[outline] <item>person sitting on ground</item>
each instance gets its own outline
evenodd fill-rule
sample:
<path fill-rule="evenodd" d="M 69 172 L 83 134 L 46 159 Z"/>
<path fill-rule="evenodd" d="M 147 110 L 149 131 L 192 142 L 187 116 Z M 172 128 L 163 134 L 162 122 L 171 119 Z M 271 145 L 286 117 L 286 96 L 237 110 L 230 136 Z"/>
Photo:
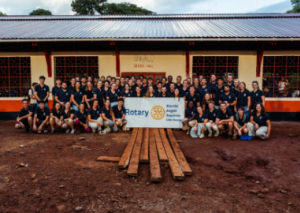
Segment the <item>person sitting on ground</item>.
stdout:
<path fill-rule="evenodd" d="M 54 109 L 53 107 L 50 113 L 50 119 L 51 133 L 54 133 L 55 131 L 55 126 L 60 127 L 61 125 L 61 123 L 60 119 L 62 108 L 60 103 L 58 102 L 57 102 L 54 107 Z"/>
<path fill-rule="evenodd" d="M 256 103 L 254 107 L 253 112 L 250 117 L 250 123 L 249 121 L 247 125 L 249 132 L 249 136 L 253 136 L 252 137 L 256 136 L 264 140 L 268 139 L 270 137 L 271 127 L 271 123 L 268 115 L 265 111 L 264 105 L 261 103 Z"/>
<path fill-rule="evenodd" d="M 224 135 L 225 139 L 230 140 L 232 136 L 233 126 L 234 119 L 233 112 L 228 108 L 226 103 L 222 102 L 220 105 L 220 109 L 217 115 L 216 121 L 216 125 L 217 123 L 219 129 Z M 228 129 L 228 133 L 226 133 L 226 126 Z"/>
<path fill-rule="evenodd" d="M 195 116 L 195 121 L 194 126 L 191 130 L 190 133 L 191 137 L 195 138 L 200 137 L 198 138 L 203 138 L 205 137 L 204 134 L 206 130 L 207 130 L 206 125 L 208 121 L 208 116 L 207 114 L 203 112 L 203 110 L 201 106 L 197 107 L 197 114 Z"/>
<path fill-rule="evenodd" d="M 42 133 L 42 130 L 45 134 L 46 133 L 48 132 L 47 128 L 48 129 L 50 123 L 49 122 L 50 112 L 49 108 L 45 106 L 45 102 L 43 101 L 41 101 L 37 104 L 39 104 L 35 111 L 34 115 L 33 124 L 33 131 L 35 131 L 38 133 Z"/>
<path fill-rule="evenodd" d="M 101 127 L 103 126 L 103 121 L 100 115 L 100 109 L 98 107 L 98 100 L 94 100 L 93 103 L 92 107 L 88 110 L 88 125 L 92 130 L 93 134 L 94 133 L 97 131 L 98 131 L 100 135 L 100 133 L 102 129 Z"/>
<path fill-rule="evenodd" d="M 69 102 L 71 97 L 71 90 L 70 92 L 67 88 L 67 84 L 66 82 L 62 82 L 62 88 L 57 91 L 55 95 L 55 101 L 61 104 L 62 108 L 64 108 L 66 102 Z"/>
<path fill-rule="evenodd" d="M 104 106 L 105 107 L 101 108 L 101 117 L 103 121 L 103 127 L 105 127 L 105 129 L 104 130 L 99 132 L 99 134 L 105 134 L 111 132 L 111 131 L 116 132 L 118 131 L 118 128 L 116 127 L 114 114 L 112 109 L 110 105 L 110 101 L 107 99 L 104 104 Z"/>
<path fill-rule="evenodd" d="M 234 132 L 232 140 L 237 138 L 237 135 L 241 137 L 244 134 L 248 134 L 247 124 L 249 121 L 249 116 L 246 114 L 245 109 L 243 106 L 239 106 L 237 110 L 237 112 L 234 117 Z"/>
<path fill-rule="evenodd" d="M 23 99 L 22 102 L 23 107 L 20 111 L 17 117 L 16 121 L 15 128 L 20 129 L 25 129 L 27 133 L 32 133 L 32 117 L 33 113 L 32 108 L 28 105 L 28 101 L 27 99 Z"/>
<path fill-rule="evenodd" d="M 182 130 L 186 131 L 186 134 L 190 134 L 190 128 L 194 127 L 195 122 L 194 118 L 195 120 L 195 116 L 197 113 L 197 109 L 194 105 L 193 101 L 190 101 L 188 104 L 188 106 L 185 111 L 185 118 L 182 119 Z"/>
<path fill-rule="evenodd" d="M 167 87 L 163 86 L 162 88 L 162 92 L 157 95 L 156 97 L 170 97 L 170 95 L 167 91 Z"/>
<path fill-rule="evenodd" d="M 219 110 L 218 111 L 215 107 L 214 101 L 210 101 L 208 104 L 208 107 L 205 112 L 208 116 L 208 123 L 207 121 L 206 125 L 208 132 L 208 137 L 211 137 L 213 133 L 212 129 L 213 131 L 214 129 L 214 137 L 218 137 L 219 135 L 219 131 L 217 123 L 216 125 L 216 120 Z"/>
<path fill-rule="evenodd" d="M 88 114 L 85 109 L 85 105 L 82 101 L 79 105 L 79 111 L 76 112 L 75 116 L 76 118 L 74 126 L 75 126 L 76 132 L 78 134 L 80 134 L 84 129 L 84 132 L 90 132 L 91 130 L 88 125 Z"/>
<path fill-rule="evenodd" d="M 71 109 L 71 105 L 70 102 L 66 102 L 65 104 L 65 108 L 66 109 L 62 110 L 60 118 L 61 122 L 61 127 L 62 129 L 66 129 L 66 133 L 69 134 L 69 133 L 73 134 L 75 133 L 74 122 L 75 110 Z"/>
<path fill-rule="evenodd" d="M 127 129 L 126 125 L 127 123 L 126 119 L 125 118 L 125 109 L 123 105 L 124 101 L 121 97 L 118 101 L 118 105 L 113 107 L 113 111 L 115 119 L 115 124 L 118 128 L 120 130 L 126 131 Z"/>
<path fill-rule="evenodd" d="M 81 88 L 81 84 L 78 80 L 77 82 L 75 82 L 74 88 L 71 92 L 71 97 L 70 99 L 73 104 L 72 107 L 75 111 L 78 111 L 79 109 L 79 104 L 82 102 L 84 102 L 84 92 Z"/>

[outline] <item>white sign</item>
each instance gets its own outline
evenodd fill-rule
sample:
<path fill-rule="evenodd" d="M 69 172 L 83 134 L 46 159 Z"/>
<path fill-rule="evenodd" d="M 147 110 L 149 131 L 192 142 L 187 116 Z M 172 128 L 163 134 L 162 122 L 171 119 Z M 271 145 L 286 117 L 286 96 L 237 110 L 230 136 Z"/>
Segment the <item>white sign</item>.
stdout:
<path fill-rule="evenodd" d="M 184 118 L 184 98 L 177 99 L 179 98 L 126 98 L 125 101 L 124 106 L 126 110 L 126 114 L 125 118 L 127 121 L 127 127 L 133 128 L 133 127 L 156 128 L 181 128 L 182 126 L 181 120 Z"/>

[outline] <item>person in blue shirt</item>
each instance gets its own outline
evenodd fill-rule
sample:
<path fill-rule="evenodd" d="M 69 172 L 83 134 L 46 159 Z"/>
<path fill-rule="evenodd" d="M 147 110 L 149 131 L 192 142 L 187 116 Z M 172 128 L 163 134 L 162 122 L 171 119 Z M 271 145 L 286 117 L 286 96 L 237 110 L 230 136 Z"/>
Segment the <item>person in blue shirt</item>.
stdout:
<path fill-rule="evenodd" d="M 50 119 L 51 133 L 54 133 L 55 131 L 55 126 L 60 127 L 61 125 L 60 117 L 62 109 L 61 104 L 57 102 L 54 107 L 54 109 L 53 107 L 50 113 Z"/>
<path fill-rule="evenodd" d="M 27 99 L 23 99 L 22 102 L 23 107 L 20 111 L 17 117 L 15 127 L 17 129 L 25 129 L 27 133 L 32 133 L 32 127 L 33 119 L 32 121 L 33 112 L 31 107 L 29 106 L 28 101 Z"/>
<path fill-rule="evenodd" d="M 208 104 L 208 108 L 205 111 L 205 112 L 208 116 L 208 123 L 207 121 L 206 125 L 208 132 L 208 137 L 212 137 L 214 130 L 214 137 L 218 137 L 219 135 L 219 131 L 217 123 L 216 125 L 216 120 L 219 110 L 218 111 L 215 107 L 214 101 L 210 101 Z"/>
<path fill-rule="evenodd" d="M 258 103 L 262 103 L 263 106 L 265 106 L 265 96 L 263 91 L 259 89 L 259 86 L 257 81 L 253 81 L 252 84 L 253 91 L 250 93 L 251 101 L 251 105 L 252 105 L 251 109 L 253 110 L 254 109 L 253 107 Z"/>
<path fill-rule="evenodd" d="M 189 92 L 185 97 L 185 108 L 187 108 L 187 105 L 189 101 L 193 101 L 195 107 L 196 105 L 196 107 L 200 106 L 200 101 L 201 103 L 199 95 L 196 94 L 196 90 L 194 86 L 190 86 L 189 91 Z"/>
<path fill-rule="evenodd" d="M 135 92 L 133 96 L 133 97 L 142 98 L 144 95 L 142 92 L 141 88 L 138 86 L 135 87 Z M 148 86 L 147 87 L 148 89 Z"/>
<path fill-rule="evenodd" d="M 215 108 L 219 109 L 219 101 L 221 94 L 225 93 L 224 92 L 224 88 L 223 84 L 224 82 L 223 78 L 218 78 L 217 83 L 218 84 L 214 87 L 213 88 L 213 98 L 215 101 Z"/>
<path fill-rule="evenodd" d="M 236 139 L 238 134 L 239 138 L 240 137 L 244 134 L 248 134 L 248 132 L 247 125 L 249 121 L 249 117 L 245 112 L 244 107 L 240 106 L 241 107 L 238 107 L 237 111 L 234 117 L 234 133 L 232 139 Z"/>
<path fill-rule="evenodd" d="M 169 91 L 170 97 L 174 97 L 175 88 L 175 84 L 173 83 L 174 82 L 170 83 L 169 87 Z"/>
<path fill-rule="evenodd" d="M 115 119 L 113 111 L 110 104 L 110 100 L 107 99 L 104 104 L 104 107 L 101 108 L 101 117 L 103 121 L 103 124 L 104 130 L 99 132 L 99 134 L 106 134 L 112 131 L 117 133 L 118 129 L 114 121 L 115 121 Z"/>
<path fill-rule="evenodd" d="M 191 137 L 195 138 L 199 137 L 200 138 L 204 138 L 205 136 L 204 134 L 206 130 L 207 130 L 206 125 L 208 121 L 208 116 L 207 114 L 203 112 L 203 110 L 201 106 L 200 106 L 198 107 L 197 108 L 197 112 L 195 116 L 194 126 L 191 130 L 190 133 Z"/>
<path fill-rule="evenodd" d="M 44 76 L 40 76 L 39 78 L 40 84 L 35 86 L 34 94 L 36 98 L 37 101 L 40 102 L 44 102 L 46 107 L 48 107 L 48 99 L 50 94 L 49 92 L 49 88 L 48 86 L 44 84 L 45 80 L 45 77 Z M 38 102 L 37 107 L 39 106 L 39 103 Z"/>
<path fill-rule="evenodd" d="M 180 87 L 180 92 L 182 96 L 182 97 L 186 97 L 187 94 L 188 96 L 189 92 L 189 87 L 187 81 L 188 80 L 184 80 L 181 89 Z"/>
<path fill-rule="evenodd" d="M 34 112 L 33 127 L 33 131 L 35 131 L 38 133 L 42 133 L 42 130 L 45 134 L 46 133 L 48 132 L 47 128 L 48 129 L 50 123 L 49 122 L 50 112 L 49 108 L 45 106 L 45 102 L 40 100 L 39 105 L 36 109 L 35 114 Z"/>
<path fill-rule="evenodd" d="M 94 100 L 98 100 L 99 106 L 101 109 L 104 105 L 104 96 L 105 98 L 104 91 L 102 85 L 102 81 L 98 81 L 97 83 L 97 87 L 95 88 L 93 92 Z"/>
<path fill-rule="evenodd" d="M 143 96 L 149 98 L 156 97 L 155 91 L 153 87 L 154 86 L 148 86 L 148 89 L 145 95 Z"/>
<path fill-rule="evenodd" d="M 220 105 L 220 109 L 217 115 L 216 122 L 216 123 L 218 126 L 219 130 L 221 130 L 224 135 L 225 139 L 229 140 L 230 139 L 231 139 L 233 132 L 233 127 L 234 119 L 233 112 L 228 108 L 226 103 L 222 102 Z M 228 132 L 226 134 L 226 128 L 228 128 Z"/>
<path fill-rule="evenodd" d="M 158 96 L 162 91 L 162 82 L 160 81 L 158 82 L 157 82 L 155 90 L 155 94 L 157 98 Z"/>
<path fill-rule="evenodd" d="M 111 107 L 115 106 L 119 103 L 117 101 L 119 96 L 119 95 L 116 90 L 116 86 L 115 83 L 113 83 L 111 84 L 111 88 L 106 94 L 106 99 L 109 99 L 111 104 Z"/>
<path fill-rule="evenodd" d="M 177 76 L 176 81 L 177 79 L 176 85 L 175 83 L 175 88 L 179 89 L 180 90 L 183 86 L 181 82 L 182 81 L 182 77 L 181 76 Z"/>
<path fill-rule="evenodd" d="M 93 89 L 94 91 L 93 84 L 91 82 L 87 82 L 86 87 L 84 91 L 84 100 L 86 104 L 86 108 L 89 109 L 91 108 L 93 103 L 94 98 Z"/>
<path fill-rule="evenodd" d="M 125 118 L 125 107 L 123 105 L 124 101 L 121 97 L 118 101 L 118 105 L 113 107 L 113 111 L 115 119 L 115 124 L 118 128 L 119 129 L 123 131 L 125 131 L 127 130 L 126 123 L 127 125 L 127 120 Z"/>
<path fill-rule="evenodd" d="M 186 134 L 190 134 L 190 128 L 194 127 L 195 122 L 194 120 L 195 116 L 197 113 L 197 109 L 194 105 L 194 103 L 193 101 L 189 101 L 188 106 L 185 110 L 185 118 L 182 119 L 182 130 L 186 131 Z"/>
<path fill-rule="evenodd" d="M 134 97 L 134 95 L 131 89 L 130 90 L 130 85 L 127 83 L 125 83 L 124 90 L 125 91 L 121 92 L 120 97 L 122 97 L 124 100 L 128 97 Z"/>
<path fill-rule="evenodd" d="M 141 87 L 140 85 L 142 97 L 145 93 L 146 94 L 148 87 L 147 79 L 145 77 L 142 82 L 142 83 Z"/>
<path fill-rule="evenodd" d="M 201 102 L 202 102 L 203 98 L 204 100 L 204 95 L 207 93 L 209 93 L 211 97 L 212 97 L 211 93 L 212 95 L 211 88 L 207 85 L 207 81 L 206 78 L 202 78 L 200 86 L 197 89 L 197 90 L 199 94 Z"/>
<path fill-rule="evenodd" d="M 249 132 L 249 136 L 253 136 L 252 137 L 256 136 L 264 140 L 268 139 L 270 137 L 271 129 L 271 124 L 270 119 L 268 115 L 265 111 L 265 108 L 263 104 L 261 103 L 255 103 L 253 111 L 250 117 L 250 123 L 249 121 L 247 125 Z"/>
<path fill-rule="evenodd" d="M 75 88 L 75 84 L 76 82 L 75 78 L 71 78 L 70 83 L 70 84 L 67 88 L 68 90 L 72 92 Z"/>
<path fill-rule="evenodd" d="M 170 94 L 168 92 L 166 87 L 164 85 L 162 88 L 162 92 L 157 95 L 156 97 L 162 98 L 163 97 L 170 97 Z"/>
<path fill-rule="evenodd" d="M 65 107 L 61 112 L 60 120 L 61 122 L 61 127 L 62 129 L 66 129 L 66 133 L 69 134 L 69 133 L 74 134 L 75 132 L 74 123 L 75 109 L 74 111 L 71 107 L 71 103 L 70 102 L 66 102 Z"/>
<path fill-rule="evenodd" d="M 230 91 L 233 92 L 235 89 L 233 78 L 233 75 L 232 74 L 228 74 L 227 78 L 227 82 L 226 82 L 229 86 L 230 87 Z"/>
<path fill-rule="evenodd" d="M 228 109 L 229 108 L 233 113 L 237 102 L 237 98 L 236 97 L 230 90 L 230 86 L 227 84 L 225 84 L 224 87 L 224 93 L 220 95 L 219 101 L 219 105 L 221 103 L 225 103 Z"/>
<path fill-rule="evenodd" d="M 206 85 L 211 88 L 212 92 L 214 91 L 213 88 L 218 85 L 217 83 L 217 79 L 216 74 L 211 74 L 210 81 L 210 82 Z"/>
<path fill-rule="evenodd" d="M 246 84 L 243 82 L 241 82 L 239 86 L 239 91 L 237 93 L 237 107 L 242 107 L 244 108 L 244 112 L 249 116 L 250 107 L 251 101 L 250 93 L 249 90 L 246 89 Z"/>
<path fill-rule="evenodd" d="M 80 110 L 79 109 L 79 104 L 82 102 L 84 102 L 84 92 L 81 88 L 81 84 L 78 80 L 75 84 L 74 88 L 71 92 L 71 97 L 70 99 L 72 104 L 72 108 L 76 111 Z"/>
<path fill-rule="evenodd" d="M 75 117 L 76 119 L 74 124 L 76 131 L 77 134 L 79 134 L 83 131 L 82 130 L 85 132 L 90 132 L 91 130 L 88 125 L 88 114 L 86 110 L 85 109 L 85 105 L 82 101 L 79 105 L 79 111 L 76 112 Z"/>
<path fill-rule="evenodd" d="M 94 100 L 92 106 L 88 111 L 88 125 L 92 130 L 93 134 L 94 133 L 98 131 L 100 135 L 100 133 L 102 129 L 101 127 L 103 126 L 103 120 L 100 115 L 101 112 L 99 107 L 98 106 L 98 100 Z"/>
<path fill-rule="evenodd" d="M 69 102 L 71 97 L 71 90 L 70 92 L 67 88 L 67 83 L 65 82 L 62 83 L 62 88 L 56 92 L 55 97 L 55 101 L 61 104 L 62 107 L 64 108 L 66 102 Z"/>
<path fill-rule="evenodd" d="M 56 103 L 55 99 L 55 95 L 57 91 L 61 89 L 61 83 L 62 83 L 61 79 L 56 79 L 56 84 L 52 89 L 52 93 L 51 91 L 52 95 L 53 103 L 53 107 L 54 107 Z"/>

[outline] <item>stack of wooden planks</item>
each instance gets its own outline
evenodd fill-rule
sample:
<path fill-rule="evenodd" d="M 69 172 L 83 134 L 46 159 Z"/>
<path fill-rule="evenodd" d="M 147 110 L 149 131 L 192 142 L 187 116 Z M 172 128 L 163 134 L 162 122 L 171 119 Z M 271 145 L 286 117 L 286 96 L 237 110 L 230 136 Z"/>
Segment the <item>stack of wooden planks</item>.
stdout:
<path fill-rule="evenodd" d="M 121 169 L 125 169 L 128 165 L 127 175 L 137 177 L 138 173 L 139 163 L 150 163 L 150 173 L 152 182 L 161 182 L 162 180 L 161 170 L 160 163 L 168 163 L 170 167 L 172 175 L 174 180 L 183 180 L 186 175 L 192 175 L 192 171 L 183 153 L 180 148 L 176 139 L 173 134 L 172 129 L 167 129 L 167 135 L 165 129 L 133 128 L 132 134 L 121 158 L 100 156 L 97 160 L 108 161 L 118 161 L 118 167 Z"/>

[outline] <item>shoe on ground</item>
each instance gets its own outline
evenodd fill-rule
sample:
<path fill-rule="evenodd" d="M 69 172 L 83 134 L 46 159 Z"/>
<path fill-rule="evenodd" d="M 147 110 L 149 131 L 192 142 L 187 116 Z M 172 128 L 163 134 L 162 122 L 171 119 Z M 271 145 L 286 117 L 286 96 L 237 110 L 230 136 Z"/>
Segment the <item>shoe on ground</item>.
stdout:
<path fill-rule="evenodd" d="M 92 130 L 93 133 L 96 133 L 96 129 L 94 127 Z"/>
<path fill-rule="evenodd" d="M 225 139 L 227 140 L 229 140 L 233 137 L 231 135 L 227 134 L 226 133 Z"/>
<path fill-rule="evenodd" d="M 124 125 L 123 124 L 122 131 L 126 131 L 127 129 L 126 125 Z"/>
<path fill-rule="evenodd" d="M 216 137 L 220 136 L 216 133 L 215 135 L 214 133 L 214 137 Z"/>
<path fill-rule="evenodd" d="M 130 128 L 126 128 L 127 131 L 130 131 Z"/>
<path fill-rule="evenodd" d="M 32 134 L 33 132 L 30 128 L 28 132 L 30 134 Z"/>
<path fill-rule="evenodd" d="M 76 134 L 77 133 L 78 134 L 80 134 L 82 130 L 81 129 L 77 130 Z"/>
<path fill-rule="evenodd" d="M 48 130 L 44 130 L 43 133 L 48 133 Z"/>
<path fill-rule="evenodd" d="M 70 133 L 73 134 L 75 133 L 75 129 L 72 129 Z"/>
<path fill-rule="evenodd" d="M 101 129 L 99 132 L 100 136 L 102 133 Z"/>
<path fill-rule="evenodd" d="M 190 132 L 188 129 L 186 132 L 187 135 L 191 133 Z"/>
<path fill-rule="evenodd" d="M 208 137 L 212 137 L 212 134 L 208 134 Z"/>
<path fill-rule="evenodd" d="M 106 130 L 102 130 L 104 131 L 101 131 L 98 133 L 103 135 L 107 133 Z"/>
<path fill-rule="evenodd" d="M 66 132 L 66 134 L 69 134 L 70 133 L 70 129 L 67 129 Z"/>
<path fill-rule="evenodd" d="M 204 138 L 205 137 L 204 134 L 200 134 L 199 138 Z"/>
<path fill-rule="evenodd" d="M 103 129 L 100 127 L 98 127 L 98 131 L 101 131 Z"/>
<path fill-rule="evenodd" d="M 38 134 L 41 134 L 41 131 L 37 131 Z"/>
<path fill-rule="evenodd" d="M 55 131 L 53 128 L 50 133 L 53 134 Z"/>

